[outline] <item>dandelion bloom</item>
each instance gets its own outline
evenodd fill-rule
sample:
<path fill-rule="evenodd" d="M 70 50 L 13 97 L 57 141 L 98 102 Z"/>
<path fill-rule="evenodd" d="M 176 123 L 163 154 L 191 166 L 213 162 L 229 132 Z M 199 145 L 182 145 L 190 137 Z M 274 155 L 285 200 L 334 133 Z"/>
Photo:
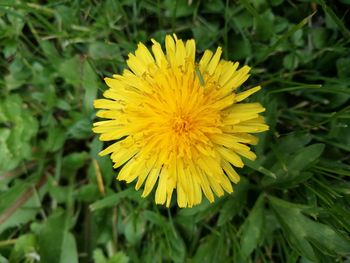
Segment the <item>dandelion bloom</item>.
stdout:
<path fill-rule="evenodd" d="M 259 103 L 240 103 L 246 98 L 260 89 L 260 85 L 239 93 L 235 92 L 249 76 L 250 67 L 244 66 L 238 69 L 238 64 L 220 59 L 222 50 L 219 46 L 214 55 L 210 50 L 205 51 L 199 63 L 195 62 L 196 47 L 193 39 L 185 41 L 168 35 L 165 39 L 165 54 L 159 43 L 152 39 L 152 53 L 141 42 L 134 54 L 130 54 L 127 63 L 129 69 L 125 69 L 122 75 L 113 75 L 113 78 L 104 78 L 109 88 L 103 95 L 106 99 L 95 100 L 94 105 L 99 110 L 96 116 L 107 119 L 94 123 L 93 131 L 100 134 L 100 141 L 117 141 L 99 153 L 101 156 L 110 154 L 115 168 L 122 167 L 116 179 L 129 183 L 137 179 L 135 189 L 138 190 L 144 183 L 143 197 L 148 196 L 158 181 L 155 197 L 155 203 L 169 206 L 173 191 L 177 192 L 177 202 L 179 207 L 191 207 L 202 202 L 202 192 L 210 202 L 214 202 L 214 194 L 219 197 L 233 191 L 232 182 L 236 184 L 241 179 L 233 167 L 243 167 L 241 156 L 253 160 L 257 157 L 246 144 L 257 144 L 257 138 L 250 134 L 269 130 L 264 120 L 259 114 L 265 110 Z"/>

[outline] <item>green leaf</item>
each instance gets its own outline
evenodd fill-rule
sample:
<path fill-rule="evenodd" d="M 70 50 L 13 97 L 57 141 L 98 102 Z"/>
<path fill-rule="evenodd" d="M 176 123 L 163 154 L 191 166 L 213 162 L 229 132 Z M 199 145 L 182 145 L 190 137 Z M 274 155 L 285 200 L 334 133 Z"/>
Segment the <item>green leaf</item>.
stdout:
<path fill-rule="evenodd" d="M 312 261 L 318 261 L 314 249 L 315 248 L 327 248 L 330 253 L 344 255 L 350 253 L 350 241 L 346 239 L 346 238 L 329 226 L 311 219 L 303 214 L 303 210 L 307 209 L 308 207 L 284 201 L 275 197 L 269 196 L 269 202 L 279 221 L 285 234 L 285 236 L 293 247 L 302 255 Z"/>
<path fill-rule="evenodd" d="M 108 259 L 107 263 L 128 263 L 129 261 L 129 257 L 123 252 L 117 252 L 117 253 L 113 255 L 113 256 Z"/>
<path fill-rule="evenodd" d="M 278 162 L 276 162 L 272 169 L 276 176 L 275 180 L 270 177 L 265 177 L 261 183 L 265 186 L 272 185 L 287 188 L 293 187 L 301 182 L 306 180 L 312 176 L 312 173 L 302 172 L 312 165 L 312 163 L 316 162 L 321 155 L 324 149 L 324 144 L 314 144 L 310 146 L 305 147 L 293 154 L 291 153 L 287 155 L 283 154 L 280 154 L 280 152 L 275 152 L 276 157 L 278 158 Z"/>
<path fill-rule="evenodd" d="M 89 138 L 92 134 L 92 129 L 91 131 L 92 124 L 91 119 L 86 117 L 82 114 L 76 114 L 79 116 L 75 116 L 72 118 L 73 122 L 68 128 L 68 132 L 67 132 L 70 137 L 77 139 L 85 139 Z"/>
<path fill-rule="evenodd" d="M 287 164 L 287 169 L 291 172 L 289 173 L 295 174 L 302 170 L 303 170 L 313 162 L 318 159 L 321 155 L 324 149 L 325 145 L 323 144 L 314 144 L 312 145 L 307 147 L 297 152 L 293 159 Z"/>
<path fill-rule="evenodd" d="M 74 57 L 62 61 L 58 66 L 58 73 L 63 77 L 66 82 L 66 83 L 70 84 L 74 86 L 79 86 L 81 82 L 81 75 L 83 70 L 83 66 L 81 61 L 78 56 L 74 56 Z"/>
<path fill-rule="evenodd" d="M 64 234 L 64 238 L 63 238 L 61 250 L 60 261 L 56 261 L 58 262 L 63 263 L 69 262 L 74 263 L 78 263 L 78 254 L 76 242 L 74 236 L 69 232 L 65 232 Z M 54 261 L 49 261 L 52 262 Z"/>
<path fill-rule="evenodd" d="M 27 234 L 20 236 L 17 240 L 15 246 L 12 251 L 10 257 L 10 262 L 21 262 L 21 260 L 25 259 L 29 261 L 31 259 L 29 258 L 34 258 L 38 259 L 40 258 L 37 251 L 37 243 L 36 238 L 34 234 Z"/>
<path fill-rule="evenodd" d="M 89 55 L 94 59 L 105 59 L 114 60 L 118 58 L 121 60 L 120 50 L 118 45 L 112 43 L 94 42 L 89 45 Z"/>
<path fill-rule="evenodd" d="M 195 39 L 201 39 L 201 41 L 196 43 L 198 51 L 204 51 L 205 49 L 210 47 L 214 41 L 218 38 L 218 34 L 219 30 L 218 25 L 215 23 L 212 23 L 208 24 L 200 24 L 195 26 L 191 29 L 193 33 Z"/>
<path fill-rule="evenodd" d="M 221 226 L 228 222 L 233 218 L 239 213 L 242 211 L 246 204 L 247 194 L 249 184 L 247 180 L 245 178 L 241 178 L 241 180 L 234 188 L 234 193 L 228 197 L 226 201 L 220 210 L 218 221 L 218 226 Z"/>
<path fill-rule="evenodd" d="M 95 249 L 93 253 L 93 259 L 95 263 L 107 263 L 107 260 L 102 250 L 100 249 Z"/>
<path fill-rule="evenodd" d="M 18 227 L 34 219 L 40 209 L 38 203 L 40 202 L 37 197 L 32 194 L 28 195 L 28 191 L 32 190 L 34 186 L 30 183 L 17 180 L 15 182 L 9 190 L 0 193 L 0 216 L 5 215 L 5 212 L 17 203 L 19 200 L 24 202 L 4 221 L 0 225 L 0 234 L 13 227 Z M 33 175 L 27 179 L 31 179 L 27 181 L 33 180 Z M 0 185 L 2 183 L 0 179 Z"/>
<path fill-rule="evenodd" d="M 75 198 L 80 201 L 88 202 L 92 202 L 99 198 L 101 195 L 101 194 L 96 183 L 90 183 L 92 184 L 87 184 L 83 186 L 76 190 L 76 191 L 74 194 Z"/>
<path fill-rule="evenodd" d="M 193 13 L 195 6 L 193 3 L 191 6 L 187 0 L 177 0 L 176 2 L 167 0 L 168 1 L 164 1 L 165 12 L 165 16 L 168 17 L 178 18 L 185 17 Z"/>
<path fill-rule="evenodd" d="M 47 220 L 43 225 L 38 234 L 38 240 L 41 262 L 60 263 L 64 263 L 68 262 L 73 263 L 78 263 L 78 257 L 76 243 L 74 236 L 69 232 L 70 222 L 68 215 L 65 212 L 59 211 L 50 216 Z"/>
<path fill-rule="evenodd" d="M 283 65 L 286 69 L 291 70 L 292 70 L 298 67 L 299 61 L 298 56 L 297 58 L 296 54 L 291 53 L 287 55 L 283 58 Z"/>
<path fill-rule="evenodd" d="M 286 32 L 276 41 L 271 45 L 261 57 L 258 62 L 259 63 L 263 61 L 273 52 L 274 52 L 281 43 L 286 40 L 296 32 L 305 26 L 309 20 L 315 13 L 313 13 L 305 18 L 300 22 L 297 24 L 293 26 Z"/>
<path fill-rule="evenodd" d="M 36 135 L 38 127 L 37 120 L 34 118 L 29 110 L 18 95 L 10 95 L 4 100 L 0 100 L 0 156 L 1 160 L 0 165 L 0 171 L 7 171 L 12 169 L 19 165 L 20 162 L 31 157 L 32 153 L 31 144 L 31 139 Z"/>
<path fill-rule="evenodd" d="M 278 150 L 278 154 L 288 154 L 293 153 L 300 149 L 311 141 L 311 137 L 309 133 L 294 132 L 279 138 L 276 145 L 276 149 Z"/>
<path fill-rule="evenodd" d="M 222 262 L 229 262 L 231 261 L 226 261 L 227 259 L 226 252 L 227 254 L 224 238 L 216 234 L 209 234 L 202 239 L 197 250 L 196 249 L 196 254 L 194 255 L 193 260 L 192 262 L 197 263 L 201 263 Z"/>
<path fill-rule="evenodd" d="M 350 57 L 347 57 L 343 58 L 339 58 L 336 63 L 338 76 L 341 78 L 345 78 L 350 76 Z"/>
<path fill-rule="evenodd" d="M 333 21 L 345 38 L 349 39 L 350 37 L 350 32 L 344 24 L 343 22 L 334 12 L 326 3 L 324 0 L 318 0 L 318 2 L 320 2 L 323 9 L 326 14 L 326 18 L 328 15 L 332 21 Z"/>
<path fill-rule="evenodd" d="M 313 45 L 318 49 L 324 48 L 327 44 L 329 38 L 329 34 L 327 29 L 322 27 L 317 27 L 312 29 L 311 34 Z"/>
<path fill-rule="evenodd" d="M 229 49 L 229 56 L 236 60 L 239 60 L 244 59 L 251 54 L 252 49 L 251 47 L 251 43 L 245 38 L 243 38 L 239 36 L 237 36 L 231 40 L 232 49 Z"/>
<path fill-rule="evenodd" d="M 97 201 L 90 205 L 90 209 L 91 211 L 95 211 L 101 209 L 118 205 L 124 198 L 129 197 L 133 194 L 131 193 L 135 193 L 135 190 L 131 188 L 129 188 L 125 190 L 108 196 L 102 199 Z"/>
<path fill-rule="evenodd" d="M 48 136 L 46 142 L 44 146 L 45 147 L 47 151 L 54 152 L 62 148 L 65 142 L 66 138 L 66 131 L 62 128 L 59 126 L 55 125 L 51 125 L 51 126 L 48 131 Z"/>
<path fill-rule="evenodd" d="M 86 162 L 89 158 L 89 156 L 87 152 L 74 152 L 64 157 L 62 163 L 62 169 L 64 172 L 64 176 L 68 178 L 75 175 L 75 173 L 79 168 L 83 167 Z"/>
<path fill-rule="evenodd" d="M 161 228 L 167 242 L 166 244 L 172 261 L 177 262 L 184 262 L 185 257 L 186 253 L 186 248 L 183 240 L 173 223 L 172 220 L 167 220 L 161 215 L 151 211 L 145 211 L 143 214 L 143 218 Z"/>
<path fill-rule="evenodd" d="M 244 222 L 239 231 L 240 233 L 241 247 L 240 251 L 243 257 L 243 258 L 247 259 L 250 255 L 257 247 L 261 241 L 264 228 L 264 222 L 265 224 L 264 215 L 264 195 L 260 195 L 246 220 Z"/>
<path fill-rule="evenodd" d="M 12 62 L 9 66 L 9 74 L 7 74 L 4 78 L 6 85 L 7 90 L 14 90 L 19 88 L 26 83 L 26 82 L 30 76 L 29 72 L 25 65 L 23 60 L 21 57 L 17 56 Z"/>
<path fill-rule="evenodd" d="M 6 258 L 1 255 L 0 256 L 0 263 L 8 263 L 9 262 Z"/>
<path fill-rule="evenodd" d="M 81 57 L 75 56 L 75 57 L 62 61 L 58 68 L 58 72 L 64 79 L 67 83 L 73 85 L 78 91 L 82 88 L 85 91 L 84 96 L 84 108 L 85 112 L 89 115 L 93 112 L 93 101 L 96 97 L 97 91 L 99 85 L 95 71 L 91 68 L 89 61 L 85 57 Z"/>
<path fill-rule="evenodd" d="M 83 68 L 82 85 L 85 91 L 84 98 L 84 108 L 88 116 L 94 111 L 93 105 L 93 101 L 94 101 L 96 97 L 99 84 L 97 76 L 95 72 L 92 68 L 88 60 L 86 58 L 84 61 Z"/>
<path fill-rule="evenodd" d="M 144 234 L 145 228 L 145 223 L 144 219 L 137 215 L 133 214 L 133 216 L 130 216 L 126 222 L 125 221 L 124 230 L 124 234 L 127 241 L 131 246 L 135 246 L 140 241 Z"/>
<path fill-rule="evenodd" d="M 257 38 L 262 41 L 265 41 L 270 40 L 274 33 L 273 31 L 275 22 L 275 18 L 274 15 L 271 10 L 266 10 L 266 11 L 260 14 L 257 15 L 259 16 L 255 16 L 256 20 L 256 22 Z"/>

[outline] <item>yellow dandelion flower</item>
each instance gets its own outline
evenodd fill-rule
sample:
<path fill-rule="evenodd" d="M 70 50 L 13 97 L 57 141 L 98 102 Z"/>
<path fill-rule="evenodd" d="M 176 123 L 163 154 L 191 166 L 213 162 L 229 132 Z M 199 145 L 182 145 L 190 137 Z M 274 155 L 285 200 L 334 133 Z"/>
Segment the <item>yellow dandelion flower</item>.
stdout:
<path fill-rule="evenodd" d="M 168 35 L 165 39 L 165 54 L 159 43 L 152 39 L 152 53 L 140 42 L 134 54 L 130 54 L 127 63 L 129 69 L 125 69 L 122 75 L 113 75 L 113 78 L 104 78 L 109 88 L 103 95 L 106 99 L 95 100 L 94 105 L 99 110 L 96 116 L 107 119 L 94 123 L 93 131 L 100 134 L 100 141 L 116 141 L 100 153 L 101 156 L 110 154 L 115 168 L 122 167 L 116 179 L 129 183 L 137 179 L 135 190 L 144 185 L 142 197 L 148 196 L 158 181 L 155 197 L 155 203 L 169 206 L 174 189 L 177 194 L 178 207 L 191 207 L 202 202 L 202 192 L 210 202 L 214 202 L 214 194 L 219 197 L 233 191 L 232 182 L 236 184 L 241 179 L 233 167 L 243 167 L 241 156 L 253 160 L 257 157 L 247 145 L 257 144 L 257 138 L 250 134 L 269 130 L 264 120 L 259 114 L 265 110 L 259 103 L 239 103 L 244 99 L 261 89 L 260 85 L 240 93 L 235 92 L 249 77 L 249 66 L 244 66 L 238 69 L 238 64 L 220 59 L 222 50 L 219 46 L 214 55 L 210 50 L 206 50 L 198 64 L 195 61 L 196 48 L 194 39 L 185 41 Z"/>

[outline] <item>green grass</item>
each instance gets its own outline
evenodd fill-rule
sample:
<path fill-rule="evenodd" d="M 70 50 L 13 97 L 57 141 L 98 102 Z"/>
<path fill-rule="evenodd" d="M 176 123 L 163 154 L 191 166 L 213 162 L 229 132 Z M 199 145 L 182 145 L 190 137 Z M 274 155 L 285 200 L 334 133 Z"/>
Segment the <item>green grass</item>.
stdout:
<path fill-rule="evenodd" d="M 289 262 L 350 262 L 350 107 L 350 33 L 344 21 L 349 18 L 350 4 L 349 0 L 331 1 L 243 0 L 239 1 L 135 0 L 114 1 L 110 0 L 36 1 L 20 1 L 0 1 L 0 143 L 0 262 L 37 262 L 64 263 L 85 262 L 108 263 L 141 262 Z M 224 58 L 253 66 L 252 76 L 243 87 L 263 86 L 263 90 L 254 96 L 253 100 L 261 102 L 267 109 L 265 115 L 271 130 L 260 136 L 260 143 L 255 149 L 259 158 L 254 162 L 247 161 L 244 169 L 239 170 L 243 180 L 235 187 L 235 193 L 219 199 L 213 204 L 206 202 L 192 209 L 180 209 L 173 203 L 170 209 L 154 205 L 153 196 L 144 200 L 132 187 L 116 181 L 111 161 L 97 156 L 103 145 L 90 131 L 95 115 L 92 103 L 106 88 L 102 78 L 122 71 L 128 53 L 133 51 L 140 40 L 150 45 L 150 37 L 163 42 L 165 34 L 174 32 L 183 39 L 195 37 L 199 55 L 206 49 L 215 50 L 218 45 L 222 46 Z M 102 176 L 104 188 L 98 183 Z"/>

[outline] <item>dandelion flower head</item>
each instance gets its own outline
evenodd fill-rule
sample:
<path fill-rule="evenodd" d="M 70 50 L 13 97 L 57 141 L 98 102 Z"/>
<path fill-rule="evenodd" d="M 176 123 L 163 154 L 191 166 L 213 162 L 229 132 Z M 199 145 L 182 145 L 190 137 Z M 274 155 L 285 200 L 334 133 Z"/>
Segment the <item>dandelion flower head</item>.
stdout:
<path fill-rule="evenodd" d="M 142 197 L 147 197 L 155 187 L 155 203 L 169 206 L 175 190 L 179 207 L 191 207 L 201 203 L 203 194 L 210 202 L 214 201 L 215 195 L 219 197 L 233 191 L 232 183 L 237 184 L 240 178 L 235 169 L 243 167 L 242 156 L 253 161 L 256 157 L 248 145 L 257 144 L 257 137 L 250 134 L 266 131 L 268 127 L 260 113 L 266 110 L 258 103 L 241 103 L 246 98 L 261 89 L 260 85 L 239 93 L 236 90 L 248 79 L 250 67 L 244 66 L 239 68 L 239 64 L 221 59 L 222 50 L 219 46 L 214 54 L 207 49 L 198 63 L 195 61 L 196 49 L 194 39 L 184 41 L 168 34 L 165 39 L 165 53 L 159 43 L 152 39 L 151 52 L 143 43 L 139 44 L 134 54 L 129 54 L 127 64 L 129 69 L 125 69 L 122 74 L 104 79 L 109 88 L 103 93 L 104 99 L 95 100 L 94 105 L 98 110 L 97 116 L 106 120 L 94 123 L 93 131 L 100 134 L 100 141 L 115 141 L 100 153 L 101 156 L 109 154 L 116 168 L 121 167 L 117 179 L 130 183 L 136 179 L 136 191 L 143 186 Z"/>

